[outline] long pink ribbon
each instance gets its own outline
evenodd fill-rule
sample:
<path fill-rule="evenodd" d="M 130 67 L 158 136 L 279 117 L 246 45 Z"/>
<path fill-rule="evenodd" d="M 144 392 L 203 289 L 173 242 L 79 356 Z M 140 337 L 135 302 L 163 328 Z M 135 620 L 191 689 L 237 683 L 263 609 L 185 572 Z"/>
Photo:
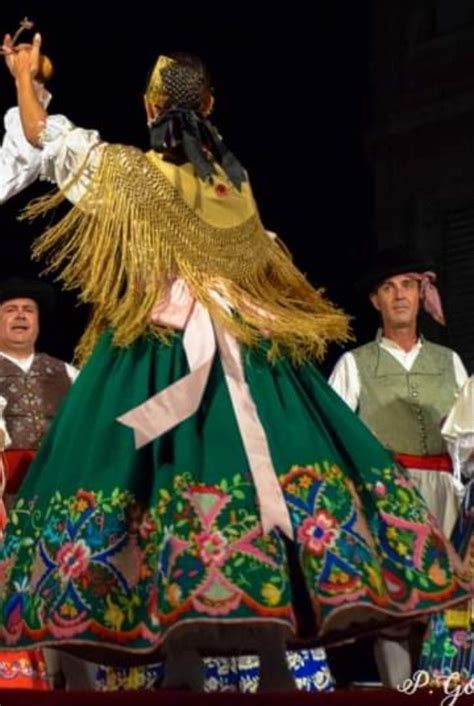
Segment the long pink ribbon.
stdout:
<path fill-rule="evenodd" d="M 220 354 L 224 374 L 258 498 L 263 532 L 267 533 L 277 527 L 291 539 L 294 535 L 292 524 L 282 490 L 272 462 L 266 435 L 246 382 L 238 342 L 229 332 L 212 320 L 206 308 L 193 298 L 183 280 L 176 280 L 171 287 L 170 294 L 166 301 L 156 306 L 152 313 L 152 320 L 176 328 L 184 328 L 183 345 L 190 370 L 188 374 L 159 393 L 117 418 L 119 422 L 133 429 L 136 449 L 149 443 L 191 416 L 198 410 L 205 390 L 216 351 Z"/>

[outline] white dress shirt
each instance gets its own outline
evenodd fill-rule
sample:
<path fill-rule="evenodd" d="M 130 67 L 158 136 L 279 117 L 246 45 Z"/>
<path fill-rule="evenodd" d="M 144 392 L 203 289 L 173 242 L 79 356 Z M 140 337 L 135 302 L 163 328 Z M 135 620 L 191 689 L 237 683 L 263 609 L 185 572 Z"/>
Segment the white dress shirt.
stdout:
<path fill-rule="evenodd" d="M 0 356 L 1 356 L 8 360 L 16 365 L 21 368 L 24 373 L 28 373 L 33 363 L 34 359 L 35 353 L 33 353 L 29 356 L 25 358 L 24 357 L 20 358 L 0 351 Z M 68 363 L 64 362 L 65 369 L 68 376 L 72 383 L 74 382 L 78 375 L 80 371 L 76 368 Z"/>

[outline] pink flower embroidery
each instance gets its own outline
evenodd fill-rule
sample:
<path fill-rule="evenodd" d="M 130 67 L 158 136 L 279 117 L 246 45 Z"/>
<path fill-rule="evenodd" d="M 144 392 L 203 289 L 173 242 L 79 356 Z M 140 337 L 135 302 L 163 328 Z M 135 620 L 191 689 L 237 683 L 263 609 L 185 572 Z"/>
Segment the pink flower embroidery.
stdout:
<path fill-rule="evenodd" d="M 306 518 L 300 526 L 298 530 L 298 537 L 311 553 L 318 555 L 323 554 L 325 548 L 332 545 L 338 533 L 336 519 L 325 510 L 319 510 L 314 517 Z"/>
<path fill-rule="evenodd" d="M 56 560 L 59 566 L 59 572 L 62 577 L 75 579 L 86 571 L 89 564 L 90 550 L 83 540 L 78 540 L 76 543 L 70 542 L 63 545 L 57 553 Z"/>
<path fill-rule="evenodd" d="M 380 481 L 377 481 L 375 485 L 375 491 L 377 495 L 382 497 L 386 495 L 386 488 L 384 484 Z"/>
<path fill-rule="evenodd" d="M 210 532 L 202 532 L 195 537 L 199 555 L 202 561 L 206 566 L 211 564 L 219 567 L 224 564 L 228 556 L 227 541 L 220 532 L 208 533 Z"/>
<path fill-rule="evenodd" d="M 413 482 L 408 478 L 400 473 L 395 479 L 395 485 L 412 490 L 413 490 L 414 486 Z"/>

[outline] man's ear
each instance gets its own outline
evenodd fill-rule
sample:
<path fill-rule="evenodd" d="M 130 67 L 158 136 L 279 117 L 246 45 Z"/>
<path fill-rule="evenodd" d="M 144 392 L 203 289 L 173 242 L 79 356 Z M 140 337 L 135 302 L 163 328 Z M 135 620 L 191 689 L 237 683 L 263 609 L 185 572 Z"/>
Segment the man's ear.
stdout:
<path fill-rule="evenodd" d="M 369 296 L 369 298 L 372 304 L 377 311 L 380 311 L 380 306 L 379 304 L 377 292 L 372 292 Z"/>

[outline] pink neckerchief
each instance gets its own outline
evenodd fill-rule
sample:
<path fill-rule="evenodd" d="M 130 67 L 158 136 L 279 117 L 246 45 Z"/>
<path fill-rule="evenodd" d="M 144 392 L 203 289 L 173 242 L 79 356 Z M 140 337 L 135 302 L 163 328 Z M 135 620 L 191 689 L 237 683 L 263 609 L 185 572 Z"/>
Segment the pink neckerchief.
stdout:
<path fill-rule="evenodd" d="M 419 273 L 415 272 L 403 273 L 419 282 L 420 282 L 420 296 L 424 310 L 437 322 L 446 326 L 446 322 L 438 289 L 435 284 L 437 277 L 435 273 L 431 271 L 426 271 Z"/>

